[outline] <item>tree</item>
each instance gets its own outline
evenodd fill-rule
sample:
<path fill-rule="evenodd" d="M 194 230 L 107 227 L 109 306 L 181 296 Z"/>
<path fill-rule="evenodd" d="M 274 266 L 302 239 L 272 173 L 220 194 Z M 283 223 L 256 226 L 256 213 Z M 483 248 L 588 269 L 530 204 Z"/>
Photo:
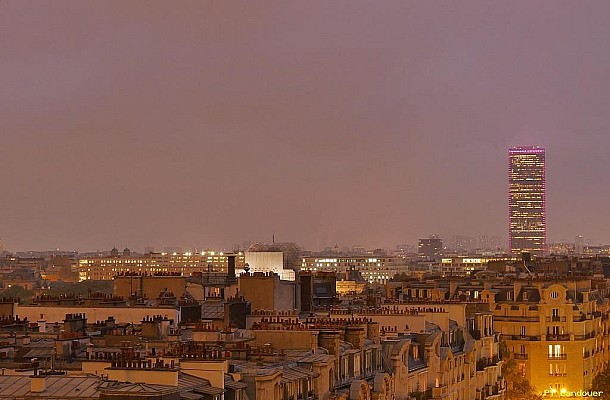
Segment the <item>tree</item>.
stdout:
<path fill-rule="evenodd" d="M 30 300 L 34 293 L 33 291 L 27 290 L 23 287 L 18 285 L 14 285 L 1 292 L 1 296 L 7 298 L 15 298 L 15 299 L 19 298 L 23 301 L 27 302 Z"/>
<path fill-rule="evenodd" d="M 535 392 L 535 388 L 532 387 L 529 382 L 518 369 L 517 362 L 513 359 L 507 359 L 502 366 L 502 373 L 507 385 L 506 400 L 540 400 L 543 398 Z"/>
<path fill-rule="evenodd" d="M 47 295 L 55 296 L 64 295 L 86 296 L 90 293 L 101 292 L 108 294 L 113 294 L 113 281 L 85 281 L 77 283 L 63 282 L 51 282 L 51 289 L 46 292 Z"/>
<path fill-rule="evenodd" d="M 604 392 L 601 396 L 595 398 L 602 400 L 610 400 L 610 363 L 593 379 L 592 386 L 591 390 L 595 391 Z"/>

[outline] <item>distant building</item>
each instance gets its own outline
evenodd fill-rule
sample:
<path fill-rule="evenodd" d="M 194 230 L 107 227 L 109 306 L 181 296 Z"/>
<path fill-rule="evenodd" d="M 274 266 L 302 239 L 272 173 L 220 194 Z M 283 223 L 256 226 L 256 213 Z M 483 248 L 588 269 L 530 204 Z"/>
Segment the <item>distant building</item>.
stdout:
<path fill-rule="evenodd" d="M 208 251 L 193 253 L 149 253 L 144 255 L 132 256 L 127 248 L 121 254 L 113 249 L 113 256 L 89 257 L 79 259 L 78 266 L 79 280 L 111 280 L 117 275 L 136 272 L 144 274 L 167 273 L 178 273 L 184 276 L 190 276 L 196 273 L 228 273 L 228 255 L 222 252 Z M 239 252 L 236 256 L 236 269 L 243 269 L 245 262 L 244 254 Z"/>
<path fill-rule="evenodd" d="M 247 248 L 246 252 L 281 252 L 283 256 L 283 264 L 285 269 L 298 269 L 300 263 L 300 259 L 302 254 L 302 250 L 296 243 L 290 242 L 257 243 L 253 243 Z"/>
<path fill-rule="evenodd" d="M 453 238 L 453 249 L 459 253 L 464 253 L 472 250 L 476 248 L 476 243 L 475 238 L 466 236 L 459 235 L 455 235 Z"/>
<path fill-rule="evenodd" d="M 284 267 L 284 256 L 282 251 L 247 251 L 245 254 L 245 265 L 247 265 L 249 272 L 262 272 L 266 273 L 271 272 L 279 275 L 280 279 L 294 281 L 295 279 L 295 271 Z"/>
<path fill-rule="evenodd" d="M 472 256 L 467 257 L 461 256 L 456 257 L 441 258 L 441 276 L 464 276 L 471 275 L 478 271 L 486 270 L 488 263 L 492 262 L 493 263 L 513 263 L 518 261 L 518 259 L 513 257 L 494 257 Z"/>
<path fill-rule="evenodd" d="M 509 177 L 509 249 L 514 254 L 519 254 L 523 252 L 539 255 L 546 253 L 546 199 L 545 176 L 545 149 L 537 146 L 530 147 L 516 147 L 509 149 L 508 173 Z"/>
<path fill-rule="evenodd" d="M 576 251 L 575 243 L 551 243 L 547 245 L 547 250 L 548 254 L 555 255 L 560 255 L 581 254 L 582 252 L 582 248 L 578 251 Z"/>
<path fill-rule="evenodd" d="M 582 252 L 585 255 L 610 255 L 610 245 L 600 245 L 596 246 L 590 245 L 585 245 Z"/>
<path fill-rule="evenodd" d="M 381 257 L 357 255 L 333 255 L 323 255 L 302 257 L 301 271 L 321 271 L 341 273 L 347 273 L 352 270 L 359 272 L 364 280 L 370 283 L 377 283 L 384 284 L 394 277 L 397 273 L 406 272 L 407 268 L 402 259 L 398 257 L 385 256 Z"/>
<path fill-rule="evenodd" d="M 430 260 L 437 260 L 441 257 L 443 249 L 443 243 L 441 239 L 434 235 L 429 238 L 425 239 L 419 239 L 419 243 L 418 250 L 419 254 L 425 257 Z"/>

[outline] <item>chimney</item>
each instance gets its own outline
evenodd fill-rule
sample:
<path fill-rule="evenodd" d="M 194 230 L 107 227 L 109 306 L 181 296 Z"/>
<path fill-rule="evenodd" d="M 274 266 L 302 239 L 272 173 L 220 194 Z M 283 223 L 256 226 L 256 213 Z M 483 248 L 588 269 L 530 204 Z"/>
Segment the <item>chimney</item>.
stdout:
<path fill-rule="evenodd" d="M 374 341 L 377 344 L 381 343 L 380 342 L 380 326 L 379 322 L 372 321 L 368 321 L 370 322 L 367 322 L 367 338 Z"/>
<path fill-rule="evenodd" d="M 31 359 L 34 364 L 34 375 L 30 376 L 31 380 L 31 390 L 29 390 L 33 393 L 41 393 L 45 391 L 46 389 L 46 376 L 44 375 L 39 375 L 38 372 L 37 362 L 34 361 L 37 359 Z"/>
<path fill-rule="evenodd" d="M 40 318 L 37 322 L 39 330 L 39 332 L 43 333 L 46 332 L 46 321 L 43 314 L 40 314 Z"/>
<path fill-rule="evenodd" d="M 359 349 L 359 350 L 363 349 L 365 335 L 364 328 L 360 326 L 347 326 L 345 332 L 345 340 L 353 345 L 355 349 Z"/>
<path fill-rule="evenodd" d="M 236 277 L 235 273 L 236 257 L 235 255 L 229 255 L 227 256 L 228 268 L 228 278 L 231 279 L 235 279 Z"/>
<path fill-rule="evenodd" d="M 300 286 L 301 292 L 301 307 L 300 311 L 312 311 L 313 307 L 313 278 L 311 274 L 301 272 L 299 275 Z"/>
<path fill-rule="evenodd" d="M 339 333 L 335 331 L 321 331 L 318 337 L 318 341 L 319 347 L 325 348 L 330 354 L 338 356 L 339 354 Z"/>

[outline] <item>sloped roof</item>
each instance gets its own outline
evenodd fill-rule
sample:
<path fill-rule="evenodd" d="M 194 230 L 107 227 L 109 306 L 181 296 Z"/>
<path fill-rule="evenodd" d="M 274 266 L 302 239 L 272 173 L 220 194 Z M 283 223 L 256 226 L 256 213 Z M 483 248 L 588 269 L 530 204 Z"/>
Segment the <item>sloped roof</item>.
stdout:
<path fill-rule="evenodd" d="M 95 399 L 99 398 L 100 393 L 98 389 L 104 386 L 113 385 L 109 382 L 103 382 L 97 377 L 49 376 L 46 379 L 46 388 L 44 392 L 40 393 L 35 393 L 31 392 L 31 378 L 28 376 L 4 375 L 0 377 L 0 399 L 5 398 L 38 397 L 42 399 L 68 399 L 72 398 L 85 399 Z"/>
<path fill-rule="evenodd" d="M 281 380 L 282 383 L 285 383 L 303 379 L 314 378 L 319 376 L 319 374 L 297 366 L 283 366 L 283 372 Z"/>
<path fill-rule="evenodd" d="M 123 383 L 111 387 L 102 389 L 103 393 L 155 393 L 164 394 L 176 392 L 178 390 L 177 388 L 164 385 L 151 384 L 143 383 Z"/>
<path fill-rule="evenodd" d="M 223 302 L 215 301 L 207 301 L 202 303 L 201 312 L 201 319 L 224 319 L 224 306 Z"/>

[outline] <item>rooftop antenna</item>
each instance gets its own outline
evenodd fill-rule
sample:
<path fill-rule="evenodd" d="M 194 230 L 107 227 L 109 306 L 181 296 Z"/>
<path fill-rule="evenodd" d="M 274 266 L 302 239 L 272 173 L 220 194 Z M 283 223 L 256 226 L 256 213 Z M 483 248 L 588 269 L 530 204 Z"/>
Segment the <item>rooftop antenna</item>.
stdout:
<path fill-rule="evenodd" d="M 276 243 L 275 242 L 275 236 L 273 232 L 272 237 L 272 244 Z"/>

